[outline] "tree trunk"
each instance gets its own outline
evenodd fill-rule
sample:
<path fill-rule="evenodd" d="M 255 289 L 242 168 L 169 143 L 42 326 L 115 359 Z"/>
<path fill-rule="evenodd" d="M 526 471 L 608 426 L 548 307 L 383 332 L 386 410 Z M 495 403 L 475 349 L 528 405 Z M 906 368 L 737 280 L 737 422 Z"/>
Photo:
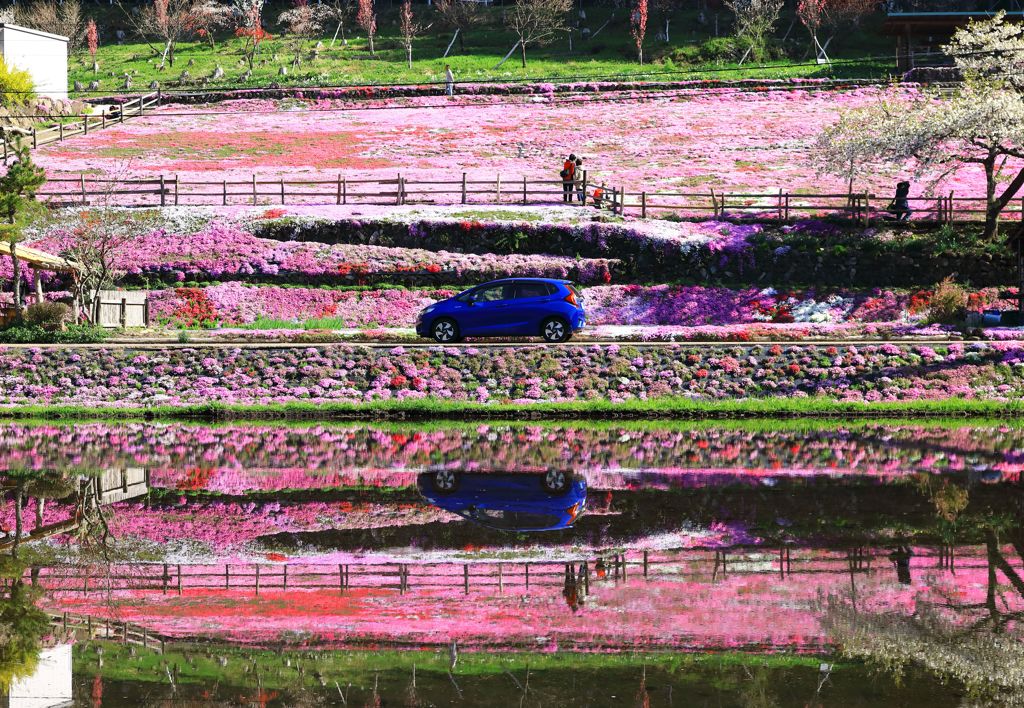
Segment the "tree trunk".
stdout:
<path fill-rule="evenodd" d="M 643 53 L 642 46 L 638 46 L 638 60 L 640 65 L 643 65 Z"/>
<path fill-rule="evenodd" d="M 527 64 L 525 42 L 521 40 L 520 43 L 522 68 L 526 68 Z"/>
<path fill-rule="evenodd" d="M 45 499 L 40 497 L 41 498 L 37 498 L 37 503 L 35 515 L 35 528 L 37 529 L 43 526 L 44 522 Z"/>
<path fill-rule="evenodd" d="M 666 44 L 670 43 L 670 39 L 669 30 L 670 18 L 666 17 L 665 19 L 664 30 L 665 40 Z"/>
<path fill-rule="evenodd" d="M 373 33 L 368 33 L 369 48 L 371 56 L 375 56 L 374 44 L 373 39 Z"/>
<path fill-rule="evenodd" d="M 15 489 L 15 536 L 12 548 L 12 556 L 16 557 L 23 531 L 22 501 L 23 497 L 23 491 L 20 485 Z"/>
<path fill-rule="evenodd" d="M 997 185 L 995 171 L 996 157 L 993 153 L 983 162 L 986 178 L 986 218 L 983 238 L 987 240 L 993 239 L 998 233 L 1000 206 L 995 194 Z"/>
<path fill-rule="evenodd" d="M 459 33 L 458 40 L 459 44 L 460 52 L 464 54 L 465 52 L 464 31 L 462 31 L 462 28 L 459 28 Z"/>
<path fill-rule="evenodd" d="M 14 306 L 19 313 L 23 310 L 22 293 L 22 287 L 20 267 L 20 260 L 16 251 L 16 244 L 11 242 L 11 254 L 13 281 L 13 296 Z"/>

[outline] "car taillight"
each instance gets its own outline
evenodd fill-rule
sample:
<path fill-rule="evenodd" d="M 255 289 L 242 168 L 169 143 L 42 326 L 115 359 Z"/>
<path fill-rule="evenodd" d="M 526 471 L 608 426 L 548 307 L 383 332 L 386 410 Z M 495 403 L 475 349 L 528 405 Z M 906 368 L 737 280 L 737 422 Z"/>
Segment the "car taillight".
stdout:
<path fill-rule="evenodd" d="M 570 523 L 576 519 L 580 511 L 580 504 L 578 503 L 566 509 L 566 513 L 570 516 Z"/>
<path fill-rule="evenodd" d="M 574 292 L 570 291 L 568 295 L 563 299 L 567 302 L 571 304 L 576 307 L 579 306 L 577 298 Z"/>

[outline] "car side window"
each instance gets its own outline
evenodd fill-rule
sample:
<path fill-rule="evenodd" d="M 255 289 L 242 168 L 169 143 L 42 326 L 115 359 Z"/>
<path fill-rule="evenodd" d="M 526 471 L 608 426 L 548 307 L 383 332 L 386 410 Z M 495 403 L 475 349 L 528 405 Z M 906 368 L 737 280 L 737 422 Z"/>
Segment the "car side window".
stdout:
<path fill-rule="evenodd" d="M 550 284 L 539 282 L 519 282 L 517 288 L 517 299 L 540 297 L 545 297 L 551 294 L 552 290 Z"/>
<path fill-rule="evenodd" d="M 514 286 L 511 284 L 503 284 L 482 289 L 475 291 L 473 298 L 476 302 L 492 302 L 502 300 L 512 299 Z"/>

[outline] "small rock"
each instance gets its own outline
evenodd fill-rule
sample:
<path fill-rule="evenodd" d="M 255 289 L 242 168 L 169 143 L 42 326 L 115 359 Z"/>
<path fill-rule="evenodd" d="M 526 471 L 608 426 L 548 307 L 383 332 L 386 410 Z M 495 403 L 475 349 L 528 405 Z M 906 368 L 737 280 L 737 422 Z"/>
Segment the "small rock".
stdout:
<path fill-rule="evenodd" d="M 73 90 L 76 92 L 80 92 L 84 91 L 84 87 L 82 83 L 78 80 L 74 81 L 74 85 Z"/>
<path fill-rule="evenodd" d="M 286 76 L 288 75 L 288 71 L 287 66 L 282 65 L 279 69 L 278 71 L 278 75 L 281 76 Z"/>
<path fill-rule="evenodd" d="M 92 91 L 98 91 L 100 87 L 99 81 L 94 80 L 89 83 L 87 90 Z"/>
<path fill-rule="evenodd" d="M 149 89 L 152 90 L 158 90 L 160 87 L 159 83 L 157 80 L 153 80 L 149 85 Z"/>
<path fill-rule="evenodd" d="M 194 66 L 194 59 L 190 58 L 188 61 L 187 66 L 190 67 Z"/>
<path fill-rule="evenodd" d="M 218 65 L 215 69 L 212 75 L 212 80 L 219 80 L 224 78 L 225 73 L 223 68 Z"/>

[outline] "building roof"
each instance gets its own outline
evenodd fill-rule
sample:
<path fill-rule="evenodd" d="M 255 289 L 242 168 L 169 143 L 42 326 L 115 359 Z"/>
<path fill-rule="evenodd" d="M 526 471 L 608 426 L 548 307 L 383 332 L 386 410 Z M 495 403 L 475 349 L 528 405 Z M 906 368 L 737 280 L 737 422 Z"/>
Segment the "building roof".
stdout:
<path fill-rule="evenodd" d="M 29 265 L 39 269 L 60 272 L 76 272 L 82 269 L 79 265 L 63 258 L 43 251 L 19 244 L 16 249 L 17 255 L 19 259 Z M 11 245 L 6 242 L 0 242 L 0 255 L 11 256 Z"/>
<path fill-rule="evenodd" d="M 8 23 L 0 22 L 0 32 L 7 30 L 11 30 L 39 36 L 45 38 L 61 41 L 65 43 L 69 41 L 68 37 L 41 31 L 12 23 Z"/>

